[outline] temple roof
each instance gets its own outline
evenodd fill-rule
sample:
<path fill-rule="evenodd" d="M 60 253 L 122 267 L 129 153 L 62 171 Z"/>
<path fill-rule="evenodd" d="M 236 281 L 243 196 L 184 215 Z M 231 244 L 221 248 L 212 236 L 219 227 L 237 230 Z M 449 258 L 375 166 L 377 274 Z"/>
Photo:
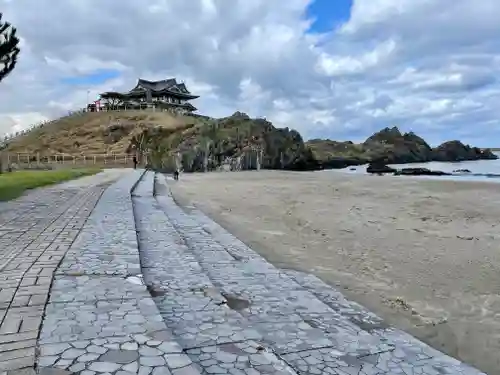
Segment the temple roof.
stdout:
<path fill-rule="evenodd" d="M 148 89 L 152 91 L 163 91 L 165 90 L 173 92 L 178 92 L 184 94 L 190 94 L 186 87 L 184 83 L 178 83 L 175 78 L 168 79 L 157 81 L 151 81 L 143 79 L 139 79 L 136 85 L 136 87 L 132 90 L 136 90 L 142 88 L 147 90 Z"/>
<path fill-rule="evenodd" d="M 174 78 L 170 78 L 165 80 L 153 81 L 142 79 L 138 79 L 136 86 L 131 90 L 125 93 L 111 92 L 106 92 L 101 94 L 102 97 L 109 96 L 114 96 L 131 97 L 139 95 L 144 95 L 144 92 L 151 91 L 154 95 L 163 94 L 168 94 L 177 97 L 189 100 L 198 98 L 200 96 L 192 95 L 184 83 L 180 83 Z"/>

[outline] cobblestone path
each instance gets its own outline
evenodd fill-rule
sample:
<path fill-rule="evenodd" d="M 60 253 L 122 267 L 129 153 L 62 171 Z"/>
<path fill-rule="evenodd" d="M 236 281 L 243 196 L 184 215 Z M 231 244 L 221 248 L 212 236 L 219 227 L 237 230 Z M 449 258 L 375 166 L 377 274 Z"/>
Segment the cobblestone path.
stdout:
<path fill-rule="evenodd" d="M 38 192 L 61 202 L 33 209 L 35 197 L 11 205 L 31 219 L 30 234 L 41 238 L 37 243 L 50 243 L 57 248 L 48 254 L 41 250 L 25 250 L 29 245 L 23 234 L 16 237 L 20 221 L 0 206 L 2 230 L 9 244 L 19 240 L 25 247 L 1 247 L 4 253 L 13 259 L 6 267 L 10 270 L 23 267 L 28 258 L 38 277 L 28 291 L 44 291 L 43 297 L 35 298 L 33 308 L 40 313 L 36 322 L 19 311 L 16 315 L 30 322 L 4 325 L 17 332 L 0 335 L 0 375 L 10 375 L 19 371 L 54 375 L 76 373 L 83 375 L 151 375 L 228 374 L 233 375 L 292 374 L 373 375 L 377 374 L 430 375 L 452 374 L 477 375 L 481 373 L 429 347 L 403 332 L 385 326 L 380 318 L 352 302 L 314 276 L 277 269 L 194 207 L 180 208 L 171 197 L 165 177 L 150 172 L 132 171 L 107 188 L 90 215 L 90 211 L 103 187 L 89 188 L 78 193 L 71 190 L 62 199 L 49 190 Z M 10 315 L 19 286 L 4 288 L 7 303 L 0 310 Z M 13 280 L 32 280 L 30 267 L 16 278 L 5 278 L 4 285 Z M 31 335 L 5 339 L 9 335 L 22 335 L 24 326 Z M 65 233 L 64 240 L 57 241 L 59 233 Z M 38 326 L 45 310 L 38 338 Z"/>

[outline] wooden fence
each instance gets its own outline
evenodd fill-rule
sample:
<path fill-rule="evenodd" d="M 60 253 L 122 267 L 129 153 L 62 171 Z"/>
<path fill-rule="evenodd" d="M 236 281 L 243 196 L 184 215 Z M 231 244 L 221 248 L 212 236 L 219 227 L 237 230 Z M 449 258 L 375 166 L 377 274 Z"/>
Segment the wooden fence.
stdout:
<path fill-rule="evenodd" d="M 133 166 L 133 154 L 87 154 L 81 155 L 53 154 L 49 155 L 45 154 L 13 153 L 2 152 L 2 160 L 4 164 L 19 169 L 41 168 L 50 167 L 51 169 L 65 167 L 129 167 Z M 147 164 L 147 156 L 144 156 L 138 160 L 140 164 Z"/>

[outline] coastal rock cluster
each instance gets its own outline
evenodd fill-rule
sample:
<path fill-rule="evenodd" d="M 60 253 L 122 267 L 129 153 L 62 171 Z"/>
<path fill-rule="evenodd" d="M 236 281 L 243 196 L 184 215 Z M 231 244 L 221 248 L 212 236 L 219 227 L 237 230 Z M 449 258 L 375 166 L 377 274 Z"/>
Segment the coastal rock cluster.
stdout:
<path fill-rule="evenodd" d="M 444 176 L 451 175 L 453 174 L 441 171 L 431 170 L 427 168 L 406 168 L 398 169 L 392 168 L 384 164 L 370 163 L 366 170 L 367 173 L 380 175 L 387 174 L 392 174 L 398 176 L 419 176 L 423 175 L 432 176 Z"/>
<path fill-rule="evenodd" d="M 372 164 L 373 168 L 381 168 L 388 164 L 395 164 L 418 163 L 434 161 L 454 162 L 470 160 L 493 160 L 499 157 L 487 149 L 481 149 L 464 144 L 457 140 L 449 141 L 433 148 L 420 137 L 413 132 L 403 133 L 396 127 L 383 129 L 369 137 L 365 142 L 358 144 L 349 141 L 343 142 L 315 139 L 307 143 L 314 152 L 315 157 L 320 160 L 324 168 L 343 168 L 351 165 Z M 393 172 L 386 169 L 385 173 Z"/>
<path fill-rule="evenodd" d="M 251 119 L 246 113 L 236 112 L 231 116 L 219 119 L 204 117 L 199 122 L 172 129 L 164 128 L 145 129 L 141 134 L 133 137 L 127 151 L 138 150 L 149 155 L 149 165 L 156 170 L 170 171 L 181 167 L 185 172 L 207 171 L 220 169 L 233 170 L 264 169 L 278 169 L 302 171 L 338 168 L 371 163 L 378 166 L 383 165 L 435 161 L 456 161 L 498 158 L 491 151 L 465 145 L 458 141 L 446 142 L 435 148 L 430 147 L 423 139 L 412 132 L 403 133 L 396 127 L 384 129 L 367 138 L 365 142 L 358 144 L 349 141 L 343 142 L 330 140 L 316 139 L 306 142 L 297 131 L 287 128 L 277 128 L 270 122 L 262 118 Z"/>

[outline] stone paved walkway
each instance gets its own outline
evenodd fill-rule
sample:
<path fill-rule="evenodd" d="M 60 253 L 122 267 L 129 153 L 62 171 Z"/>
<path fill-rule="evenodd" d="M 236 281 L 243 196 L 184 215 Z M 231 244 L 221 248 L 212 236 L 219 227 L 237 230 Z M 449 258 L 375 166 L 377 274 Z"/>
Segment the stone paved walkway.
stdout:
<path fill-rule="evenodd" d="M 314 276 L 277 269 L 229 233 L 193 207 L 183 210 L 172 200 L 165 177 L 149 172 L 131 171 L 106 189 L 102 186 L 74 189 L 75 185 L 39 191 L 0 208 L 0 375 L 34 371 L 44 374 L 118 375 L 205 374 L 255 375 L 262 374 L 303 374 L 372 375 L 376 374 L 433 375 L 447 374 L 480 375 L 477 371 L 431 348 L 402 332 L 385 326 L 381 319 L 352 302 Z M 99 203 L 92 209 L 100 195 Z"/>
<path fill-rule="evenodd" d="M 0 372 L 32 366 L 35 360 L 36 342 L 54 271 L 84 225 L 87 218 L 110 180 L 117 177 L 118 173 L 108 172 L 50 188 L 35 190 L 14 201 L 0 203 Z"/>

